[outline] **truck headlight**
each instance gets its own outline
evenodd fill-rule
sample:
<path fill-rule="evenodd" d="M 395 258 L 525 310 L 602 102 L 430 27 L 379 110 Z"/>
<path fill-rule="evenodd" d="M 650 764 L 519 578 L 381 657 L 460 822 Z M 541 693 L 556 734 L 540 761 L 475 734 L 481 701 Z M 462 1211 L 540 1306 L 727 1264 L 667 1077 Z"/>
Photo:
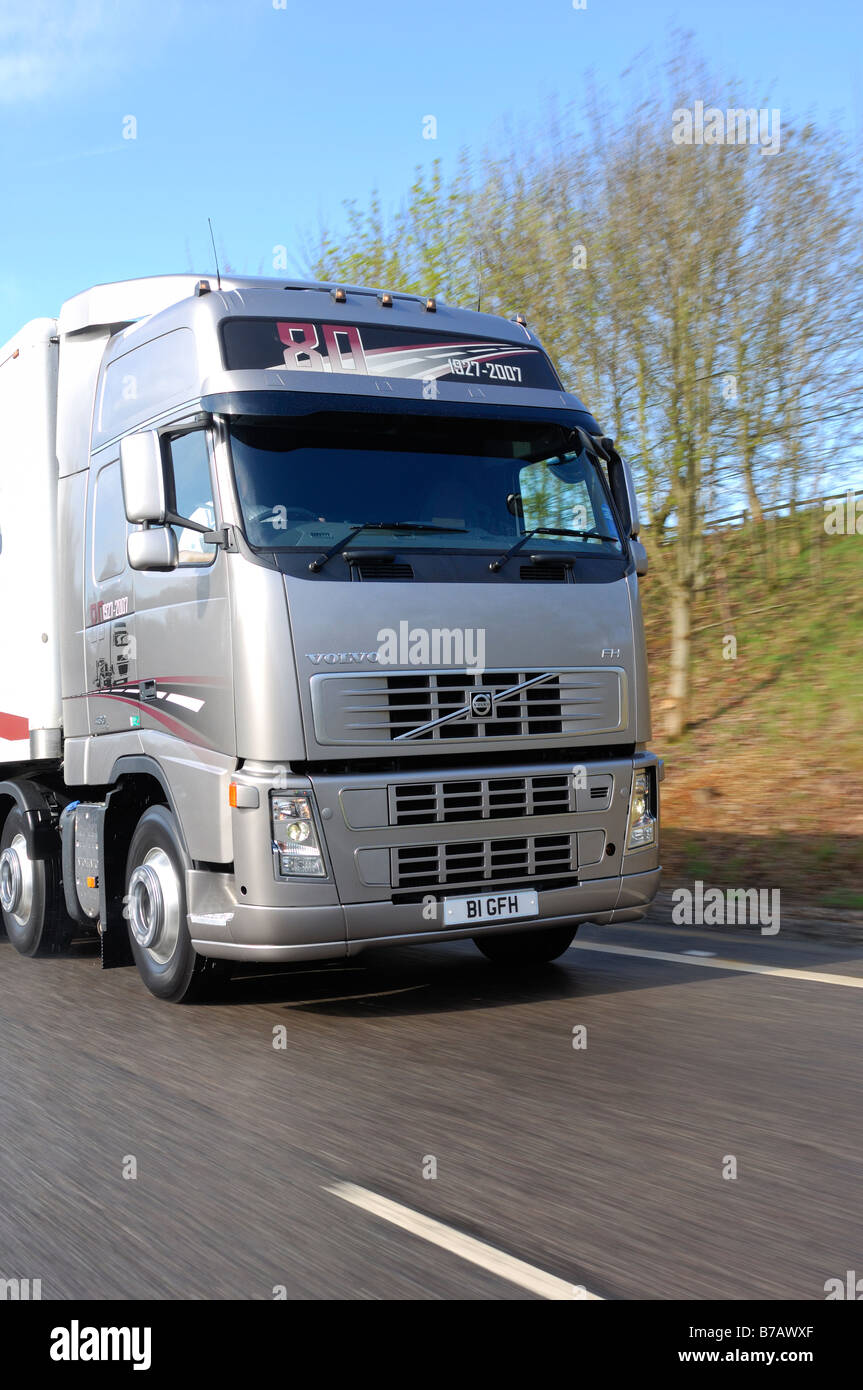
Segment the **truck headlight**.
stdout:
<path fill-rule="evenodd" d="M 649 769 L 635 770 L 631 797 L 628 826 L 627 849 L 639 849 L 655 843 L 656 835 L 656 817 L 652 809 L 654 805 L 652 775 Z"/>
<path fill-rule="evenodd" d="M 278 860 L 279 872 L 283 877 L 326 877 L 326 870 L 316 829 L 311 798 L 307 793 L 289 792 L 285 794 L 271 794 L 271 814 L 273 841 Z"/>

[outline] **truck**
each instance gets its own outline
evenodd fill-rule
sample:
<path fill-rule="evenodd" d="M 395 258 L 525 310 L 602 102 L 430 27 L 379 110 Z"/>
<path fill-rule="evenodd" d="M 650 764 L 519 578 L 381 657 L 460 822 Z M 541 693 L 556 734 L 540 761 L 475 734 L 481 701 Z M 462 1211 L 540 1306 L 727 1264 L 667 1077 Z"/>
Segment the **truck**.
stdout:
<path fill-rule="evenodd" d="M 527 320 L 450 307 L 433 297 L 338 284 L 176 274 L 98 285 L 64 302 L 57 317 L 30 321 L 0 352 L 0 910 L 7 939 L 24 956 L 62 952 L 79 937 L 97 938 L 103 967 L 135 963 L 148 990 L 166 1002 L 200 998 L 239 963 L 343 960 L 377 947 L 471 939 L 492 963 L 520 970 L 559 958 L 582 923 L 623 923 L 641 918 L 659 887 L 659 759 L 650 749 L 648 675 L 638 582 L 647 569 L 631 469 L 584 405 L 567 389 Z"/>

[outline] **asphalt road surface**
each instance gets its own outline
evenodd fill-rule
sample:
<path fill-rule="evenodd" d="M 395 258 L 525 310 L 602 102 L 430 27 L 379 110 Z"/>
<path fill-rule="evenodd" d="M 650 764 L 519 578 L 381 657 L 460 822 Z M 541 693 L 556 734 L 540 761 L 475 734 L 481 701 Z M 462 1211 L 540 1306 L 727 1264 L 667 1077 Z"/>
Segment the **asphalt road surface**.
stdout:
<path fill-rule="evenodd" d="M 824 1282 L 863 1268 L 863 1116 L 859 1078 L 863 1017 L 863 947 L 651 925 L 584 929 L 560 963 L 513 977 L 489 965 L 469 943 L 388 951 L 347 964 L 235 976 L 217 1003 L 175 1008 L 150 998 L 133 968 L 103 972 L 89 946 L 56 960 L 25 961 L 0 937 L 0 1278 L 40 1278 L 43 1298 L 272 1299 L 276 1289 L 290 1298 L 428 1299 L 633 1298 L 825 1299 Z"/>

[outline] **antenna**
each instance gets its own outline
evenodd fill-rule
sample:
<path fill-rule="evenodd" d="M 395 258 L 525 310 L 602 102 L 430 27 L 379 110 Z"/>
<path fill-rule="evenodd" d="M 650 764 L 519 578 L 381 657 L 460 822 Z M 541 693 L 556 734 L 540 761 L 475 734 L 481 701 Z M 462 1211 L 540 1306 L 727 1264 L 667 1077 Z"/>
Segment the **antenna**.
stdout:
<path fill-rule="evenodd" d="M 208 217 L 208 224 L 210 232 L 211 240 L 214 256 L 217 278 L 218 289 L 221 290 L 221 283 L 218 257 L 211 219 Z"/>
<path fill-rule="evenodd" d="M 481 309 L 482 282 L 483 268 L 483 262 L 482 249 L 480 248 L 478 254 L 477 279 L 477 300 L 476 309 L 478 313 Z"/>

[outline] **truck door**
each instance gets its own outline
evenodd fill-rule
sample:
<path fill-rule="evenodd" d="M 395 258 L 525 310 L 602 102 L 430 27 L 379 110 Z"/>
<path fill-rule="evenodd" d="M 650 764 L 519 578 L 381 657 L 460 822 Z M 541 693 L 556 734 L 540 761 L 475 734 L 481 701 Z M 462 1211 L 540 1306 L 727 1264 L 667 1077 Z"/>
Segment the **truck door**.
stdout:
<path fill-rule="evenodd" d="M 176 526 L 180 566 L 171 573 L 138 572 L 134 575 L 137 675 L 140 688 L 140 729 L 231 755 L 235 747 L 226 555 L 203 539 L 200 532 Z M 198 427 L 181 430 L 162 439 L 167 493 L 173 512 L 213 528 L 218 520 L 213 477 L 211 440 L 208 430 Z"/>
<path fill-rule="evenodd" d="M 91 470 L 86 543 L 86 656 L 89 721 L 90 731 L 95 735 L 129 729 L 137 703 L 137 667 L 131 575 L 128 568 L 126 550 L 127 524 L 124 510 L 120 464 L 116 458 L 102 464 L 94 464 Z"/>

